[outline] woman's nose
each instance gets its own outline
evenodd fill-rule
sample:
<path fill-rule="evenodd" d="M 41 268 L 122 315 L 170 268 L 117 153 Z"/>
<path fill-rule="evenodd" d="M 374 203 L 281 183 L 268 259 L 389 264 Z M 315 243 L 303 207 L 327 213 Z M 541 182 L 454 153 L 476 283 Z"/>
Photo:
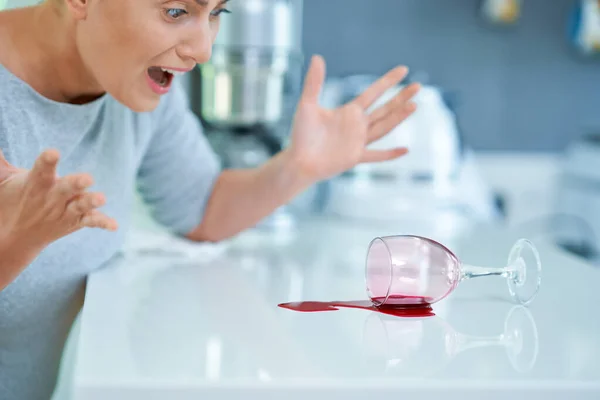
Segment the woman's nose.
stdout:
<path fill-rule="evenodd" d="M 192 30 L 183 43 L 178 48 L 178 52 L 179 56 L 185 59 L 187 58 L 194 59 L 196 63 L 201 64 L 206 63 L 211 58 L 213 41 L 213 36 L 209 26 L 201 26 L 196 29 Z"/>

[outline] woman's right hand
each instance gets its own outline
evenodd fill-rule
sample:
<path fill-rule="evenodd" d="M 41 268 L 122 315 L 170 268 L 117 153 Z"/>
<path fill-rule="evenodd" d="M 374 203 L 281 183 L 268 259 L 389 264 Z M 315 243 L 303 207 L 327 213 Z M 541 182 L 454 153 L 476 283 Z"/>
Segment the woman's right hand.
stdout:
<path fill-rule="evenodd" d="M 9 164 L 0 150 L 0 291 L 8 275 L 18 274 L 35 258 L 40 251 L 51 243 L 83 228 L 100 228 L 112 231 L 117 229 L 117 222 L 96 209 L 105 204 L 104 194 L 87 192 L 88 188 L 93 185 L 92 177 L 85 173 L 69 175 L 64 177 L 57 177 L 56 170 L 60 154 L 54 150 L 46 150 L 39 156 L 31 170 L 19 169 Z"/>

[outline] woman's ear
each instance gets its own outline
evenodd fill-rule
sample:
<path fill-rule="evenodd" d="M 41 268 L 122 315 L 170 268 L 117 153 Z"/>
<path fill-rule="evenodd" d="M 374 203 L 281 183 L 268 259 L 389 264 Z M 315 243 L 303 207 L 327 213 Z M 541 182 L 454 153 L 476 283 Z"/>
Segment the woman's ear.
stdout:
<path fill-rule="evenodd" d="M 68 9 L 69 9 L 74 17 L 78 19 L 86 19 L 90 1 L 91 0 L 64 0 Z"/>

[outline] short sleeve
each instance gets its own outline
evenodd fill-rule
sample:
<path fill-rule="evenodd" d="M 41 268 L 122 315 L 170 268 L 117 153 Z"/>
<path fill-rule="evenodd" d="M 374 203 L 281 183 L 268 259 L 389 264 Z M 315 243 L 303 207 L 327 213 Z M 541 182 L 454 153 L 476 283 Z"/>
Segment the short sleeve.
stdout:
<path fill-rule="evenodd" d="M 201 223 L 212 189 L 221 170 L 220 162 L 204 135 L 202 127 L 196 115 L 191 111 L 183 89 L 178 85 L 174 85 L 170 93 L 161 98 L 161 103 L 152 113 L 152 137 L 140 163 L 137 179 L 137 188 L 143 200 L 149 207 L 152 215 L 156 221 L 175 233 L 184 235 L 190 232 Z"/>

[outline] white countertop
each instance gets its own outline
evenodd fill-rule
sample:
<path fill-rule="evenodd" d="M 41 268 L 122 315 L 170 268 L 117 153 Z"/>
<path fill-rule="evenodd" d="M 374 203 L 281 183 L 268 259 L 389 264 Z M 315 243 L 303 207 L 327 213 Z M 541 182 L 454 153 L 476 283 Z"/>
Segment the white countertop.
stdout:
<path fill-rule="evenodd" d="M 371 228 L 318 220 L 306 221 L 297 235 L 247 232 L 224 246 L 199 245 L 188 258 L 164 255 L 128 257 L 117 261 L 89 277 L 74 370 L 73 399 L 208 399 L 267 398 L 292 400 L 309 398 L 362 399 L 372 395 L 403 394 L 413 399 L 459 398 L 464 399 L 499 398 L 600 398 L 600 271 L 544 243 L 537 243 L 544 268 L 542 287 L 536 300 L 526 309 L 512 303 L 503 278 L 480 278 L 462 283 L 450 297 L 434 305 L 435 318 L 397 318 L 362 310 L 344 309 L 329 312 L 301 313 L 277 307 L 280 302 L 308 300 L 366 300 L 363 262 L 367 244 L 374 236 L 400 232 L 389 227 Z M 478 229 L 447 244 L 469 263 L 503 266 L 518 232 Z M 495 398 L 489 389 L 500 390 Z"/>

